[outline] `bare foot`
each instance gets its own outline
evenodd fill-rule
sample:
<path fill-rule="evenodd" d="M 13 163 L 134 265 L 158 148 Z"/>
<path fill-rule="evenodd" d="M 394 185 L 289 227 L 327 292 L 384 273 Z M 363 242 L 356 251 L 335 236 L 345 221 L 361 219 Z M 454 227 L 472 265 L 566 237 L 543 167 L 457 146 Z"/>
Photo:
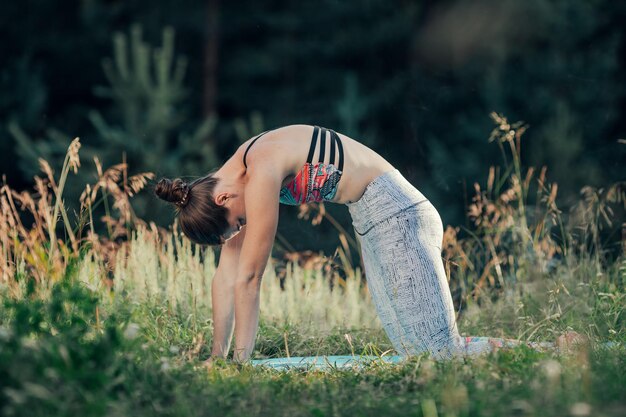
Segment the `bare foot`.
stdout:
<path fill-rule="evenodd" d="M 555 344 L 558 350 L 565 353 L 571 353 L 578 352 L 588 344 L 588 338 L 582 334 L 572 331 L 568 331 L 558 337 L 557 338 Z"/>

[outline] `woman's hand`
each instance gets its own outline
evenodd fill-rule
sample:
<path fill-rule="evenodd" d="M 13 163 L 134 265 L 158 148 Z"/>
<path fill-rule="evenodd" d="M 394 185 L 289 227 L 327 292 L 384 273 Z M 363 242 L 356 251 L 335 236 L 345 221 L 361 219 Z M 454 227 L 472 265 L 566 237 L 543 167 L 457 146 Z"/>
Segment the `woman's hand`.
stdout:
<path fill-rule="evenodd" d="M 200 367 L 206 369 L 207 371 L 212 369 L 216 367 L 216 365 L 222 364 L 227 362 L 227 359 L 223 357 L 219 356 L 210 356 L 209 358 L 204 361 L 200 362 Z"/>
<path fill-rule="evenodd" d="M 200 366 L 205 369 L 208 370 L 212 369 L 214 365 L 214 357 L 211 356 L 206 360 L 200 363 Z"/>

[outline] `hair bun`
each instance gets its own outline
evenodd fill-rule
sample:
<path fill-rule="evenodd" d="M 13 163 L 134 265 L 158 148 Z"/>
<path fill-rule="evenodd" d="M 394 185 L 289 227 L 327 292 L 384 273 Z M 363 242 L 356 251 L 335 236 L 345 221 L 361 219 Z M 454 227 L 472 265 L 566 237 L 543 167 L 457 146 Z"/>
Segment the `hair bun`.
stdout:
<path fill-rule="evenodd" d="M 166 201 L 171 202 L 182 208 L 185 207 L 189 200 L 189 194 L 190 188 L 188 184 L 179 178 L 172 180 L 163 177 L 157 184 L 155 188 L 155 194 L 160 198 Z"/>

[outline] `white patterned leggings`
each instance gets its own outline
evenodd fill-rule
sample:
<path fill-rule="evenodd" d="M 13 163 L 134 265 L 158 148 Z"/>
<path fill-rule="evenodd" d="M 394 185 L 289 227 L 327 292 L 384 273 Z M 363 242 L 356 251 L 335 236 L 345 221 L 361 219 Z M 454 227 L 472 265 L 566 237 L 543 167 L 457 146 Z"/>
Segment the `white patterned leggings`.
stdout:
<path fill-rule="evenodd" d="M 478 354 L 490 351 L 496 347 L 509 346 L 521 343 L 513 340 L 478 337 L 461 337 L 458 332 L 453 304 L 441 256 L 443 229 L 442 221 L 435 207 L 395 169 L 382 174 L 369 183 L 362 197 L 356 202 L 347 204 L 359 242 L 369 290 L 384 329 L 399 355 L 418 354 L 427 351 L 435 358 L 444 359 L 467 354 Z M 533 347 L 544 347 L 537 344 L 527 344 Z"/>

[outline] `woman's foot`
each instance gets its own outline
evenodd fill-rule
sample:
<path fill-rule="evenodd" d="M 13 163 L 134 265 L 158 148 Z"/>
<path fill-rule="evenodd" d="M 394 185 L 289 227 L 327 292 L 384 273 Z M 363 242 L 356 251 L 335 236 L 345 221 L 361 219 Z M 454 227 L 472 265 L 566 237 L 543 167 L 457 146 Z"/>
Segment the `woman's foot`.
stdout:
<path fill-rule="evenodd" d="M 555 345 L 560 352 L 567 353 L 573 353 L 579 351 L 583 348 L 588 344 L 588 338 L 582 334 L 572 331 L 568 331 L 556 338 Z"/>

